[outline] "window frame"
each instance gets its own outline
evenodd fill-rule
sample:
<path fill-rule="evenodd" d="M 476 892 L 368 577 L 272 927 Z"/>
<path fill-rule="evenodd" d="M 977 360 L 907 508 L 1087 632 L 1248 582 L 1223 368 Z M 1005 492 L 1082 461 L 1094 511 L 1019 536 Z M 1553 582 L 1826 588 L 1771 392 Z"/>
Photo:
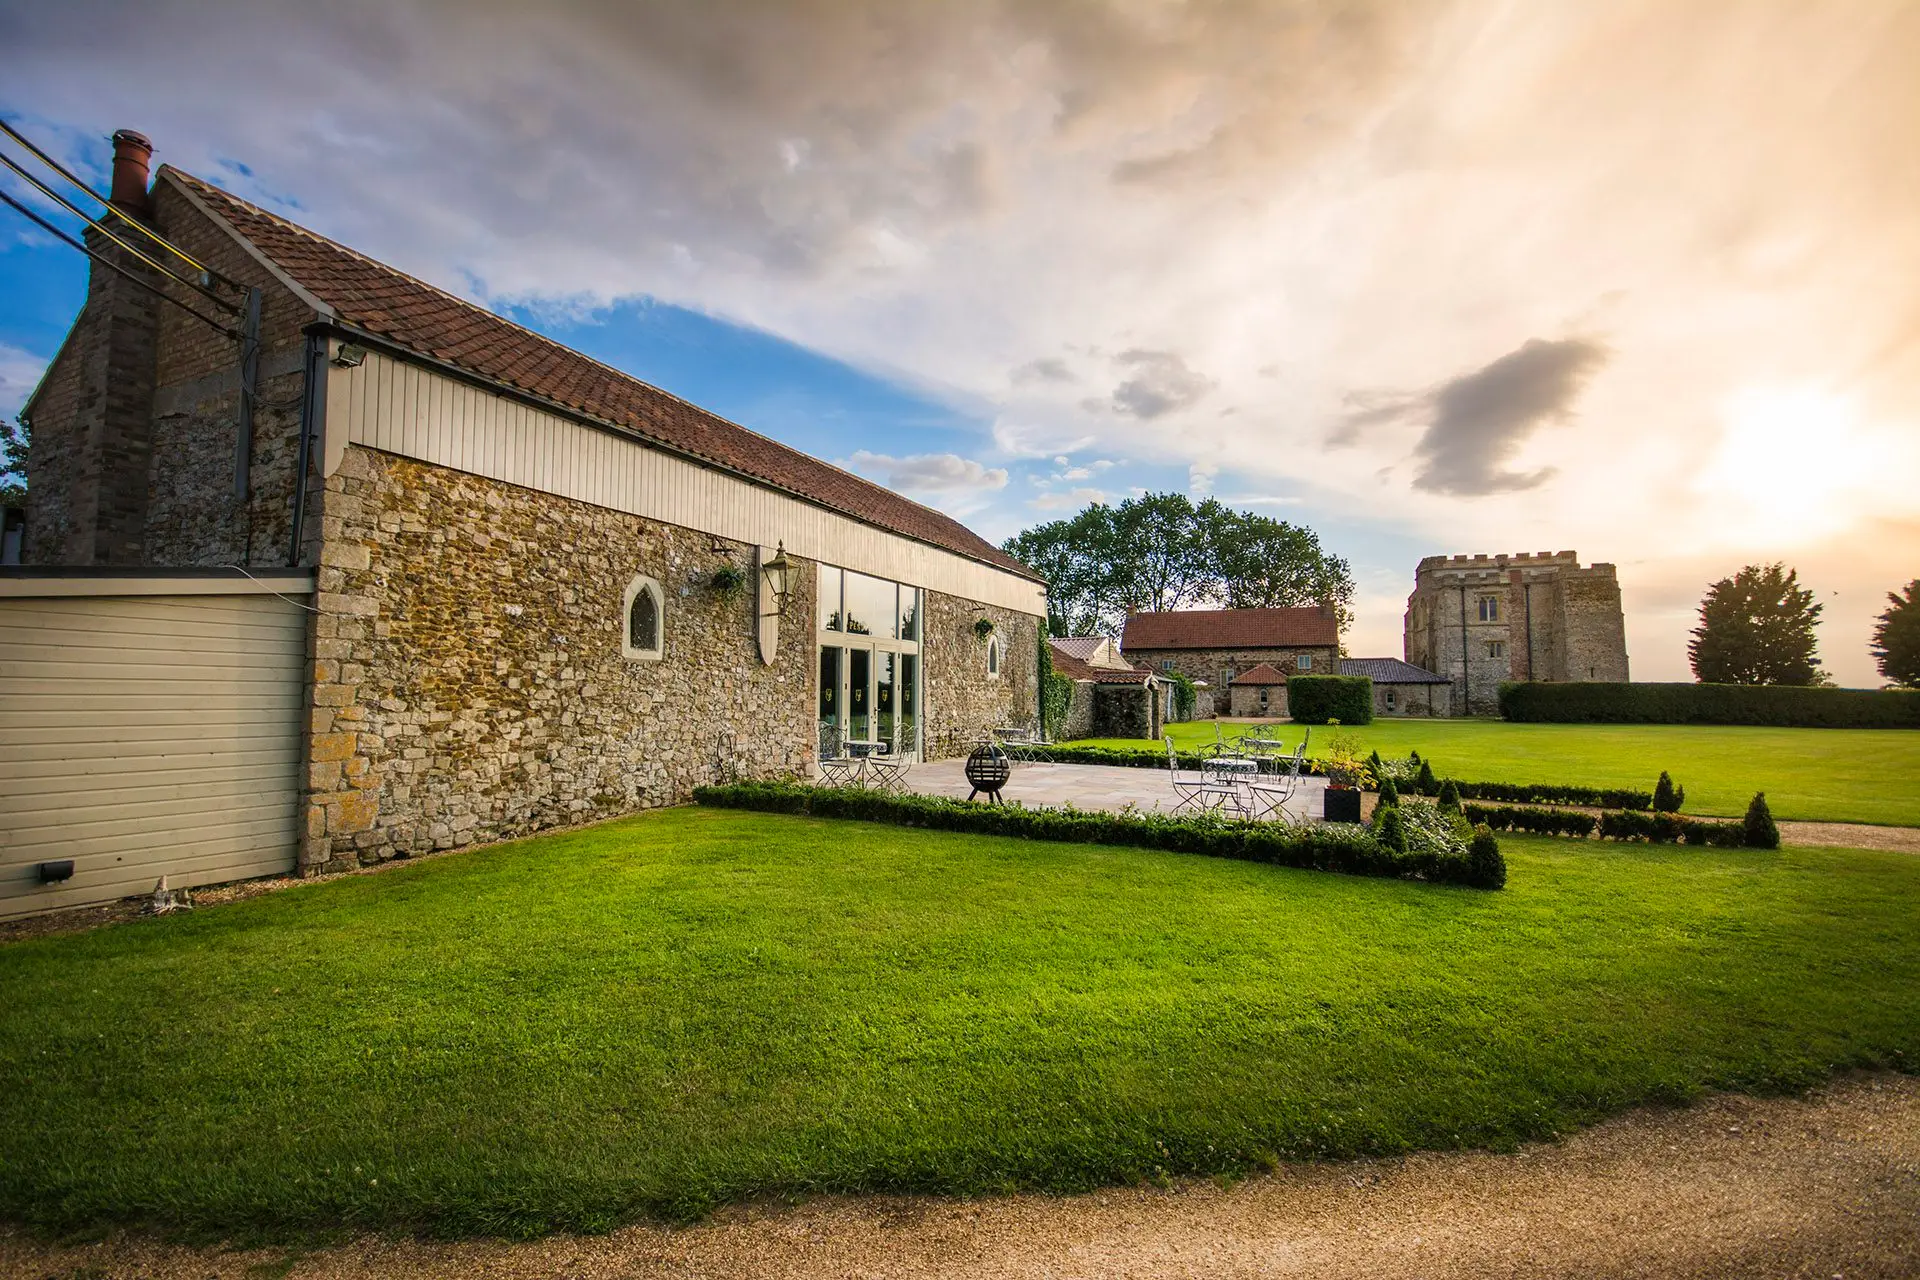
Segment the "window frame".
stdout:
<path fill-rule="evenodd" d="M 659 661 L 664 659 L 667 610 L 665 594 L 658 580 L 648 575 L 641 574 L 633 576 L 624 593 L 620 621 L 622 641 L 622 657 L 632 661 Z M 643 592 L 652 598 L 655 614 L 655 644 L 650 647 L 635 646 L 632 630 L 634 604 Z"/>
<path fill-rule="evenodd" d="M 987 678 L 995 680 L 1000 679 L 1002 658 L 999 635 L 995 633 L 989 637 L 987 647 Z"/>
<path fill-rule="evenodd" d="M 1506 658 L 1505 640 L 1487 640 L 1487 656 L 1489 660 L 1501 660 Z"/>
<path fill-rule="evenodd" d="M 1497 623 L 1501 620 L 1500 615 L 1500 597 L 1492 594 L 1482 594 L 1477 597 L 1478 622 L 1487 623 Z"/>
<path fill-rule="evenodd" d="M 1313 670 L 1313 655 L 1309 653 L 1296 654 L 1296 671 L 1306 672 Z"/>

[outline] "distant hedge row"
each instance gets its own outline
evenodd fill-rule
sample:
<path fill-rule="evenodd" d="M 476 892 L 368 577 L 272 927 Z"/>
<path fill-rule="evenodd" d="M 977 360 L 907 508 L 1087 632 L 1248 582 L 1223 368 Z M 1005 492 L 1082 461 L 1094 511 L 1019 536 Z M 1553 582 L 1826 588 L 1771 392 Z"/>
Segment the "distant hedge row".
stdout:
<path fill-rule="evenodd" d="M 1288 713 L 1293 722 L 1322 726 L 1336 719 L 1343 726 L 1371 724 L 1373 717 L 1373 690 L 1371 678 L 1363 676 L 1319 675 L 1290 676 L 1287 681 Z"/>
<path fill-rule="evenodd" d="M 1836 728 L 1920 728 L 1920 691 L 1878 691 L 1803 687 L 1702 684 L 1581 682 L 1567 683 L 1514 682 L 1500 685 L 1499 702 L 1502 716 L 1509 721 L 1557 723 L 1620 723 L 1709 724 Z"/>
<path fill-rule="evenodd" d="M 1294 824 L 1230 820 L 1211 814 L 1180 816 L 977 804 L 941 797 L 893 794 L 862 788 L 829 788 L 790 783 L 740 783 L 696 788 L 693 799 L 703 805 L 1031 839 L 1154 848 L 1324 871 L 1489 887 L 1505 883 L 1505 866 L 1492 833 L 1481 833 L 1473 855 L 1447 856 L 1386 847 L 1367 828 L 1346 824 Z M 1496 871 L 1499 884 L 1484 884 Z"/>

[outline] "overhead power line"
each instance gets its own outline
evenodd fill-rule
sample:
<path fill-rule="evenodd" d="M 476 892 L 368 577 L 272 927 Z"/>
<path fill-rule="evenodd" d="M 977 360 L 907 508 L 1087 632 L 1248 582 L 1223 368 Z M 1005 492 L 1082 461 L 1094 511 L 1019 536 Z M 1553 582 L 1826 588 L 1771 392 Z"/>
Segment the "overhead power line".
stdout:
<path fill-rule="evenodd" d="M 45 165 L 104 208 L 113 209 L 112 201 L 98 193 L 24 135 L 4 120 L 0 118 L 0 131 L 24 147 Z M 145 225 L 129 220 L 128 224 L 159 246 L 201 272 L 229 284 L 235 284 Z"/>
<path fill-rule="evenodd" d="M 163 275 L 199 293 L 218 305 L 238 311 L 241 304 L 226 299 L 207 287 L 174 272 L 157 260 L 122 239 L 104 224 L 86 214 L 5 153 L 0 151 L 0 162 L 31 184 L 45 195 L 84 221 L 116 245 Z"/>
<path fill-rule="evenodd" d="M 55 225 L 4 191 L 0 191 L 0 200 L 60 240 L 111 269 L 224 334 L 237 339 L 242 336 L 239 331 L 174 297 L 162 288 L 93 249 Z M 169 274 L 168 279 L 178 279 Z"/>

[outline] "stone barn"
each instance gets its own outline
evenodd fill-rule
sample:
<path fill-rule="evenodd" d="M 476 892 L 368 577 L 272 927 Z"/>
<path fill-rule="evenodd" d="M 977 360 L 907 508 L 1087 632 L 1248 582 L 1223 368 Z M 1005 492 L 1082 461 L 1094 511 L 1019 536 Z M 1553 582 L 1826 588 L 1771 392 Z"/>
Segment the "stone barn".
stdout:
<path fill-rule="evenodd" d="M 35 743 L 32 788 L 14 774 L 0 790 L 0 915 L 105 899 L 166 873 L 177 888 L 267 870 L 330 871 L 683 801 L 703 782 L 806 775 L 825 744 L 927 759 L 965 751 L 999 725 L 1035 723 L 1043 579 L 952 518 L 706 411 L 168 166 L 150 180 L 148 142 L 117 134 L 110 209 L 86 235 L 98 258 L 79 317 L 24 412 L 34 432 L 22 568 L 0 570 L 0 643 L 0 736 Z"/>
<path fill-rule="evenodd" d="M 1050 638 L 1051 658 L 1055 672 L 1073 681 L 1074 689 L 1065 720 L 1057 735 L 1061 740 L 1071 740 L 1090 737 L 1157 738 L 1162 734 L 1164 710 L 1159 682 L 1151 672 L 1126 663 L 1108 636 Z"/>

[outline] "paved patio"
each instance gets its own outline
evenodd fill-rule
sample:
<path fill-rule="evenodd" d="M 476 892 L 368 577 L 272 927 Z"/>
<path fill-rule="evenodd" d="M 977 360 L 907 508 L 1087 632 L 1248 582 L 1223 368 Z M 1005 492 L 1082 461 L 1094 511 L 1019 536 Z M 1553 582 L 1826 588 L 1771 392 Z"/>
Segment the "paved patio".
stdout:
<path fill-rule="evenodd" d="M 1165 770 L 1072 764 L 1016 763 L 1001 798 L 1031 807 L 1061 807 L 1067 805 L 1086 810 L 1120 811 L 1130 804 L 1141 810 L 1171 811 L 1178 802 Z M 906 781 L 909 788 L 923 794 L 965 799 L 972 789 L 964 775 L 965 759 L 952 759 L 914 766 Z M 1284 807 L 1290 818 L 1319 818 L 1326 779 L 1319 777 L 1303 777 Z"/>

